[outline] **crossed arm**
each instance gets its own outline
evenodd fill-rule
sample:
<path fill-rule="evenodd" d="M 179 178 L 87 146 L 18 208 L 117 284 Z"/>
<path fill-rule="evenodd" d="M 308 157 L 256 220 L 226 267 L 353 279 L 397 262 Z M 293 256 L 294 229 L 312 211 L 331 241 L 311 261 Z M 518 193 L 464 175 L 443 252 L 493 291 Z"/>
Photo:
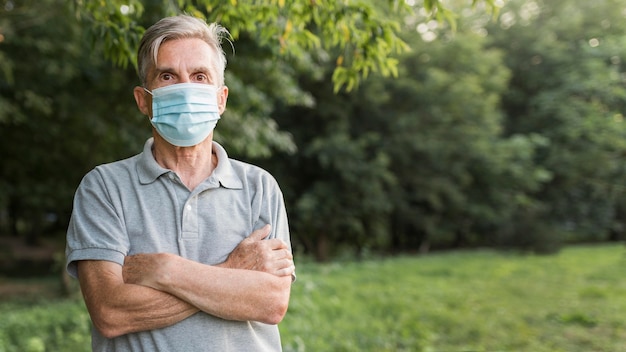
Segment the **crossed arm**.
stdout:
<path fill-rule="evenodd" d="M 205 265 L 171 254 L 162 253 L 140 254 L 127 257 L 123 267 L 113 262 L 101 261 L 82 261 L 78 263 L 78 276 L 85 301 L 94 325 L 105 337 L 110 338 L 133 332 L 162 328 L 176 323 L 200 311 L 228 320 L 250 320 L 273 324 L 279 323 L 286 312 L 290 295 L 291 276 L 295 270 L 290 252 L 284 242 L 278 239 L 263 240 L 271 230 L 267 226 L 254 232 L 239 244 L 224 263 L 216 266 Z"/>

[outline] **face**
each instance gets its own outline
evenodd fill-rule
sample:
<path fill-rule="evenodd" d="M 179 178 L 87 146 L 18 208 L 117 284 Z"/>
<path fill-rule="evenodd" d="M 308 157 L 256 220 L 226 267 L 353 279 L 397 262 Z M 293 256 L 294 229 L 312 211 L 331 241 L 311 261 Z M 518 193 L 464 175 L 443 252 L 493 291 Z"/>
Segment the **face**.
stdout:
<path fill-rule="evenodd" d="M 215 53 L 203 40 L 195 38 L 184 38 L 186 39 L 167 40 L 160 47 L 157 57 L 157 65 L 149 69 L 146 89 L 150 90 L 178 83 L 196 83 L 217 85 L 217 74 L 211 64 L 215 58 Z M 137 105 L 140 111 L 147 116 L 152 117 L 152 96 L 145 92 L 142 87 L 135 87 L 134 94 Z M 217 97 L 220 116 L 224 112 L 229 89 L 225 86 L 218 87 Z"/>

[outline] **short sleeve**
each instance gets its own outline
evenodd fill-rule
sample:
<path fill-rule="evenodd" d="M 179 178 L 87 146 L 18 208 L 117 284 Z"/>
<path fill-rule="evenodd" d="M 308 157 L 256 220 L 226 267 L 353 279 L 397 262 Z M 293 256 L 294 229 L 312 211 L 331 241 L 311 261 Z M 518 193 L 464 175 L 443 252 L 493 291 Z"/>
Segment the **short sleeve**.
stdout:
<path fill-rule="evenodd" d="M 119 209 L 119 198 L 112 196 L 109 189 L 113 185 L 107 185 L 106 181 L 97 168 L 87 174 L 81 182 L 75 194 L 72 213 L 67 233 L 66 250 L 66 267 L 69 274 L 73 277 L 77 276 L 76 262 L 82 260 L 103 260 L 115 262 L 122 265 L 129 248 L 129 243 L 121 213 Z"/>

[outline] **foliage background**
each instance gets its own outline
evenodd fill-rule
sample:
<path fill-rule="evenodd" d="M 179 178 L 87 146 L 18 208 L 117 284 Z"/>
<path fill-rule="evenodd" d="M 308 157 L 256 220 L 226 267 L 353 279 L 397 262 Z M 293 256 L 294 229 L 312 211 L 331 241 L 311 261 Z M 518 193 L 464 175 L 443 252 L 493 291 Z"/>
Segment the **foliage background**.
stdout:
<path fill-rule="evenodd" d="M 97 2 L 78 0 L 3 0 L 0 12 L 0 200 L 0 236 L 35 244 L 47 240 L 62 243 L 75 187 L 86 172 L 98 164 L 134 155 L 150 133 L 149 123 L 136 110 L 130 91 L 138 83 L 133 69 L 134 49 L 143 29 L 162 16 L 181 10 L 221 22 L 232 31 L 235 50 L 225 44 L 229 62 L 227 79 L 232 95 L 216 136 L 232 156 L 266 167 L 281 183 L 288 204 L 295 250 L 323 260 L 344 255 L 425 251 L 432 249 L 493 246 L 553 253 L 566 243 L 622 240 L 624 236 L 625 86 L 625 5 L 617 0 L 580 3 L 575 0 L 451 1 L 443 8 L 439 1 L 298 1 L 226 2 L 205 0 L 197 2 L 148 0 Z"/>

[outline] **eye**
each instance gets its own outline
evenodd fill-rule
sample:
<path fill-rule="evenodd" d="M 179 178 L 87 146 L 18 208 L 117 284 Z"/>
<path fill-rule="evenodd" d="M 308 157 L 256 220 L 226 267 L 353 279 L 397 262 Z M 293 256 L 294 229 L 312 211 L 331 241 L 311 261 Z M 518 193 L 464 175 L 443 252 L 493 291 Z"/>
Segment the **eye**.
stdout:
<path fill-rule="evenodd" d="M 167 73 L 163 73 L 161 76 L 161 80 L 165 81 L 169 81 L 173 79 L 173 76 L 171 74 Z"/>
<path fill-rule="evenodd" d="M 196 82 L 207 83 L 209 82 L 209 79 L 207 75 L 203 73 L 196 73 L 194 79 Z"/>

